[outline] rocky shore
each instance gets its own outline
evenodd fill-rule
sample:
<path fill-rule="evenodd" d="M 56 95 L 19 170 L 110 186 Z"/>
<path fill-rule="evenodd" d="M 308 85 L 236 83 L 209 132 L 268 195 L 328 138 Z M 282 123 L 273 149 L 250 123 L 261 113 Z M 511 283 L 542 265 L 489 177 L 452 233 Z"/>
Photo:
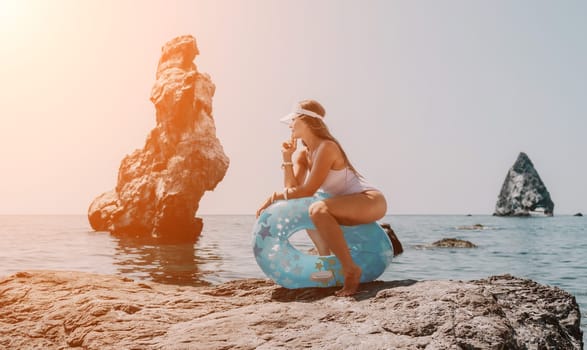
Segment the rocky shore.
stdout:
<path fill-rule="evenodd" d="M 34 271 L 20 273 L 0 279 L 0 349 L 272 349 L 276 348 L 365 349 L 582 349 L 579 308 L 573 296 L 559 288 L 541 285 L 533 281 L 506 275 L 471 281 L 420 281 L 406 280 L 362 284 L 359 294 L 351 298 L 332 297 L 333 289 L 286 290 L 267 280 L 254 279 L 234 281 L 211 287 L 194 287 L 167 285 L 133 280 L 124 277 L 61 271 Z"/>

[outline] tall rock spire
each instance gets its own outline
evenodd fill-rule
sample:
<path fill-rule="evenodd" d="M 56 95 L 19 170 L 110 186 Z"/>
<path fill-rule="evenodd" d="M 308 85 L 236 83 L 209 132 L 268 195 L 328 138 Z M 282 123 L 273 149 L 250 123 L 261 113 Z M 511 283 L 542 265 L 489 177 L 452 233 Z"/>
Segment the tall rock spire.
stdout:
<path fill-rule="evenodd" d="M 195 215 L 204 192 L 213 190 L 223 178 L 229 166 L 229 161 L 217 136 L 212 111 L 212 98 L 216 88 L 208 75 L 200 73 L 193 61 L 199 53 L 194 36 L 187 35 L 175 38 L 164 45 L 157 69 L 156 80 L 151 93 L 151 99 L 156 109 L 156 126 L 147 137 L 144 148 L 135 151 L 123 159 L 120 166 L 116 188 L 97 197 L 89 207 L 88 216 L 92 228 L 101 231 L 109 231 L 113 234 L 154 238 L 161 241 L 186 242 L 195 241 L 202 228 L 202 222 Z"/>
<path fill-rule="evenodd" d="M 552 216 L 554 211 L 554 204 L 546 187 L 540 178 L 533 164 L 527 155 L 522 151 L 514 164 L 507 174 L 498 198 L 494 215 L 499 216 L 528 216 L 531 212 L 539 208 L 543 209 L 545 215 Z"/>

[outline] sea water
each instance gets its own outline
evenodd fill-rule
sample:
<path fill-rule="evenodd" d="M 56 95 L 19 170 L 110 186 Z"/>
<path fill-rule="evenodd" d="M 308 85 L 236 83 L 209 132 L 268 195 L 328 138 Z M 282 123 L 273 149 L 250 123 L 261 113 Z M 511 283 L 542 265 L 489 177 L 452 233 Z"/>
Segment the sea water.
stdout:
<path fill-rule="evenodd" d="M 504 273 L 532 279 L 540 283 L 559 287 L 574 295 L 582 311 L 582 330 L 587 334 L 587 218 L 570 216 L 507 218 L 488 216 L 401 215 L 385 217 L 381 222 L 390 223 L 403 245 L 405 253 L 395 258 L 380 280 L 435 280 L 440 279 L 463 280 L 477 279 Z M 18 272 L 39 269 L 50 270 L 71 270 L 128 276 L 135 279 L 182 285 L 210 285 L 241 278 L 266 278 L 254 260 L 251 244 L 251 232 L 255 220 L 254 216 L 204 216 L 204 230 L 196 244 L 154 245 L 130 239 L 121 239 L 104 232 L 93 232 L 85 216 L 0 216 L 0 277 Z M 430 244 L 443 238 L 456 238 L 473 242 L 478 248 L 431 248 Z M 292 241 L 300 250 L 309 250 L 312 246 L 304 232 L 293 234 Z"/>

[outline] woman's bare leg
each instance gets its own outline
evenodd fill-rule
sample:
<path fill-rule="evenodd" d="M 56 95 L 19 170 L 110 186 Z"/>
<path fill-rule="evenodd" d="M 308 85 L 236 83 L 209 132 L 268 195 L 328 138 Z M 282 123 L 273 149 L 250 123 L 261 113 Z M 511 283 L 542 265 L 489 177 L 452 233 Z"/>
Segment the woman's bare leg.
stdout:
<path fill-rule="evenodd" d="M 327 207 L 320 202 L 316 202 L 311 206 L 310 213 L 311 218 L 319 232 L 321 236 L 341 263 L 343 269 L 344 279 L 344 288 L 336 293 L 340 296 L 349 296 L 355 293 L 358 288 L 362 271 L 359 266 L 355 264 L 351 257 L 349 249 L 340 226 L 334 217 L 328 212 Z"/>
<path fill-rule="evenodd" d="M 307 229 L 306 231 L 317 249 L 320 256 L 326 256 L 331 255 L 331 252 L 327 244 L 323 238 L 319 233 L 317 230 L 313 230 Z"/>
<path fill-rule="evenodd" d="M 320 235 L 330 249 L 340 261 L 343 269 L 344 279 L 344 287 L 335 294 L 339 296 L 349 296 L 355 294 L 358 289 L 362 272 L 360 267 L 353 261 L 346 241 L 340 225 L 354 225 L 372 222 L 379 219 L 384 216 L 387 208 L 385 199 L 381 193 L 377 191 L 368 191 L 358 194 L 348 195 L 329 198 L 322 201 L 316 202 L 310 206 L 309 212 L 310 216 Z"/>

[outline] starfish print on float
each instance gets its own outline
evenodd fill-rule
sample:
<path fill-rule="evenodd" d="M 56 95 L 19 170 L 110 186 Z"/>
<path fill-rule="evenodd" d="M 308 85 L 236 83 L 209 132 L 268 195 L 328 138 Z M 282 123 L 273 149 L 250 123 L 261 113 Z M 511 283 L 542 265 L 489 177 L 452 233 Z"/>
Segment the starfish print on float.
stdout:
<path fill-rule="evenodd" d="M 262 228 L 259 233 L 259 237 L 260 235 L 264 241 L 267 237 L 271 236 L 270 227 L 268 226 L 262 226 Z"/>

